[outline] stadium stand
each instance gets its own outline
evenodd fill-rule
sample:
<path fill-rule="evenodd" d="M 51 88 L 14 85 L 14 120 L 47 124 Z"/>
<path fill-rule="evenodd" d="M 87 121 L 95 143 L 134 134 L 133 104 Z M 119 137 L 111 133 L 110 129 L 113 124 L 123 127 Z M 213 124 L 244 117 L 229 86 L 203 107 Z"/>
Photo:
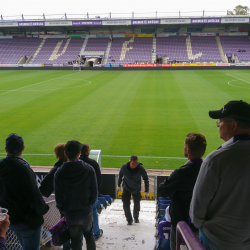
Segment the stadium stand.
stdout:
<path fill-rule="evenodd" d="M 170 37 L 160 37 L 156 39 L 156 54 L 168 57 L 170 61 L 178 61 L 182 62 L 193 61 L 203 62 L 216 61 L 221 61 L 220 53 L 216 41 L 216 37 L 199 37 L 194 36 L 190 37 L 190 36 L 186 37 L 178 36 L 172 36 Z"/>
<path fill-rule="evenodd" d="M 89 38 L 85 48 L 84 52 L 101 52 L 99 51 L 105 52 L 107 48 L 108 44 L 109 38 Z"/>
<path fill-rule="evenodd" d="M 175 60 L 178 61 L 186 61 L 187 63 L 188 59 L 189 61 L 187 52 L 186 41 L 187 37 L 177 36 L 172 36 L 170 37 L 160 37 L 156 39 L 156 54 L 158 55 L 167 56 L 171 62 Z"/>
<path fill-rule="evenodd" d="M 152 54 L 152 52 L 153 38 L 143 38 L 134 37 L 130 38 L 113 38 L 113 39 L 110 50 L 107 63 L 113 64 L 117 64 L 119 63 L 124 64 L 128 63 L 145 62 L 151 62 Z"/>
<path fill-rule="evenodd" d="M 187 47 L 188 49 L 188 45 L 189 39 L 190 39 L 192 50 L 192 54 L 190 54 L 190 56 L 188 52 L 189 59 L 189 60 L 205 62 L 214 61 L 221 61 L 222 59 L 220 55 L 219 49 L 217 44 L 216 37 L 214 36 L 209 37 L 209 36 L 204 37 L 202 36 L 192 36 L 186 39 Z M 195 55 L 197 55 L 196 57 L 195 59 Z"/>
<path fill-rule="evenodd" d="M 85 39 L 79 38 L 70 39 L 66 38 L 50 38 L 45 40 L 45 42 L 43 46 L 37 55 L 34 59 L 32 63 L 35 64 L 66 64 L 70 61 L 76 60 L 77 56 L 80 52 L 81 49 Z"/>
<path fill-rule="evenodd" d="M 19 60 L 22 56 L 31 56 L 33 55 L 40 44 L 42 40 L 43 39 L 35 38 L 17 38 L 13 39 L 0 39 L 0 64 L 17 64 Z"/>
<path fill-rule="evenodd" d="M 227 54 L 237 55 L 239 60 L 242 61 L 249 61 L 250 59 L 250 40 L 248 36 L 221 36 L 220 38 L 224 53 Z M 240 49 L 241 50 L 246 50 L 246 52 L 236 52 Z"/>

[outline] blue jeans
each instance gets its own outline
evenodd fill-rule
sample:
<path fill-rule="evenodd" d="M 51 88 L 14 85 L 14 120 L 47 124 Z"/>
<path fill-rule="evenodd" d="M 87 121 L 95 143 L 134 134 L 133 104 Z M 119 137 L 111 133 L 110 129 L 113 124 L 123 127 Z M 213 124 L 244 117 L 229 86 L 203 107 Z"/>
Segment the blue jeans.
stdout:
<path fill-rule="evenodd" d="M 37 230 L 33 230 L 28 227 L 28 226 L 24 228 L 19 228 L 14 225 L 10 225 L 9 228 L 15 233 L 21 244 L 23 248 L 23 250 L 40 250 L 40 241 L 41 229 L 41 225 Z"/>
<path fill-rule="evenodd" d="M 97 207 L 98 201 L 98 197 L 97 199 L 93 206 L 93 232 L 96 237 L 98 237 L 100 235 L 100 231 L 98 217 Z"/>
<path fill-rule="evenodd" d="M 200 229 L 199 230 L 199 239 L 202 244 L 206 250 L 223 250 L 223 249 L 217 246 L 208 239 L 204 232 Z"/>
<path fill-rule="evenodd" d="M 87 247 L 87 250 L 96 250 L 95 240 L 93 232 L 93 218 L 92 211 L 88 216 L 79 220 L 71 221 L 66 218 L 66 220 L 69 231 L 71 242 L 71 246 L 72 250 L 82 250 L 82 233 L 85 238 Z"/>

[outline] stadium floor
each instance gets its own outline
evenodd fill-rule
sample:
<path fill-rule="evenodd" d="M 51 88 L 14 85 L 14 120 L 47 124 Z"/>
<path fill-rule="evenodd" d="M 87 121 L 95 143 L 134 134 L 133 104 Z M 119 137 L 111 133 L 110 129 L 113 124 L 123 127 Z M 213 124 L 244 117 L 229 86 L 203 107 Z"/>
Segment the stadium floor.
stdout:
<path fill-rule="evenodd" d="M 156 205 L 155 201 L 149 201 L 141 200 L 140 223 L 137 224 L 133 223 L 132 226 L 128 226 L 125 218 L 122 206 L 122 201 L 117 199 L 99 215 L 99 224 L 101 229 L 103 229 L 103 235 L 96 243 L 96 249 L 125 250 L 129 249 L 131 250 L 135 249 L 137 250 L 154 249 L 156 241 L 154 236 L 156 231 L 155 225 Z M 57 250 L 59 247 L 42 247 L 41 250 Z M 133 202 L 131 202 L 131 212 L 133 208 Z M 85 242 L 82 249 L 85 250 Z"/>

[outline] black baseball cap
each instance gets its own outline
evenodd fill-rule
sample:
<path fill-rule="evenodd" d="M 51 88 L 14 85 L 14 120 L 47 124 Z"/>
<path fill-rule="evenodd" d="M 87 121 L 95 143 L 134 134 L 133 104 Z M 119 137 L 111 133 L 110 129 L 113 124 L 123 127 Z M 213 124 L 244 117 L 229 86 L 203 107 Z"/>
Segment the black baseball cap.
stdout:
<path fill-rule="evenodd" d="M 64 151 L 65 151 L 66 155 L 70 154 L 71 155 L 77 155 L 81 150 L 83 146 L 81 143 L 75 140 L 70 140 L 72 141 L 69 141 L 66 143 Z"/>
<path fill-rule="evenodd" d="M 213 119 L 220 119 L 228 117 L 231 118 L 241 120 L 250 121 L 250 104 L 247 103 L 241 100 L 242 101 L 230 101 L 219 110 L 209 111 L 209 116 Z"/>
<path fill-rule="evenodd" d="M 11 154 L 17 154 L 21 152 L 23 148 L 24 144 L 24 142 L 22 138 L 22 137 L 15 133 L 13 133 L 9 135 L 6 140 L 6 145 L 5 143 L 7 151 Z"/>

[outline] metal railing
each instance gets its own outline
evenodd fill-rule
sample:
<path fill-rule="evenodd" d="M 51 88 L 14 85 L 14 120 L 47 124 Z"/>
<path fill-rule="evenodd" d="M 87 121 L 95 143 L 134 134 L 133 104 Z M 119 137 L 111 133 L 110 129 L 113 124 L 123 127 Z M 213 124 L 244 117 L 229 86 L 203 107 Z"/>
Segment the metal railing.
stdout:
<path fill-rule="evenodd" d="M 205 250 L 205 249 L 201 243 L 199 241 L 190 228 L 184 221 L 182 221 L 177 224 L 176 233 L 176 249 L 179 250 L 180 250 L 182 245 L 187 246 L 188 249 L 191 250 Z"/>
<path fill-rule="evenodd" d="M 104 13 L 93 13 L 71 14 L 63 13 L 65 14 L 56 14 L 26 15 L 6 16 L 0 15 L 0 21 L 36 21 L 55 20 L 53 21 L 60 20 L 103 20 L 126 19 L 137 19 L 160 18 L 173 18 L 208 17 L 217 17 L 230 16 L 228 10 L 218 11 L 210 11 L 202 10 L 198 11 L 187 12 L 183 11 L 169 12 L 157 12 L 159 11 L 144 13 L 134 13 L 136 12 L 128 13 L 110 13 L 112 12 Z M 234 15 L 231 17 L 248 17 L 250 14 L 249 12 L 248 15 L 237 15 L 239 16 Z"/>
<path fill-rule="evenodd" d="M 40 246 L 44 245 L 51 240 L 52 236 L 49 231 L 49 227 L 50 228 L 57 223 L 60 219 L 60 213 L 58 209 L 56 208 L 56 204 L 55 200 L 50 199 L 54 199 L 54 195 L 53 195 L 46 199 L 51 201 L 47 201 L 46 204 L 49 205 L 49 210 L 44 216 L 44 222 L 42 226 L 41 234 L 40 239 Z M 6 245 L 6 249 L 9 250 L 21 250 L 22 248 L 20 242 L 14 232 L 9 229 L 7 231 L 7 235 L 6 239 L 7 239 Z"/>

